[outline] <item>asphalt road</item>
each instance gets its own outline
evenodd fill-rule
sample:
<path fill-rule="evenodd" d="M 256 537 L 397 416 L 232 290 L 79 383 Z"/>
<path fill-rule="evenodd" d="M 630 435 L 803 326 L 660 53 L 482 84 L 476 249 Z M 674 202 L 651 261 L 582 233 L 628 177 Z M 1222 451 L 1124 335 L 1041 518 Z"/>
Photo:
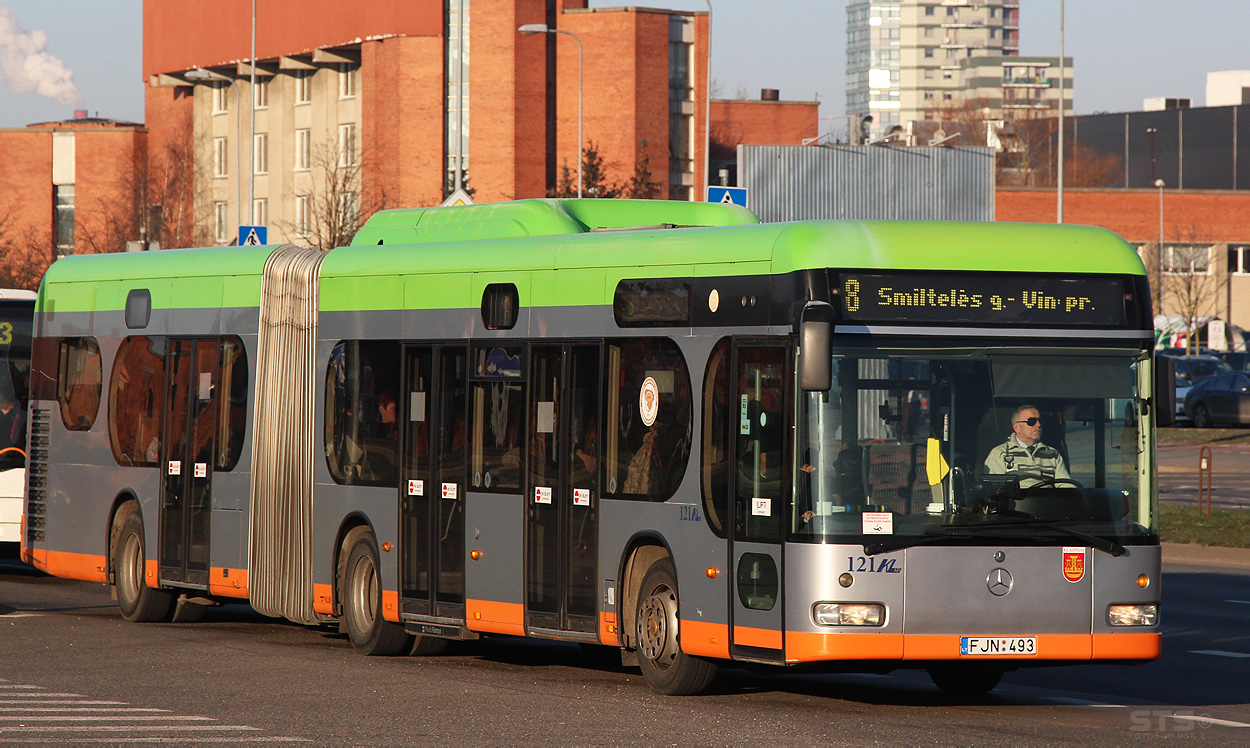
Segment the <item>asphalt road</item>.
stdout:
<path fill-rule="evenodd" d="M 571 645 L 504 639 L 461 644 L 445 655 L 431 658 L 364 658 L 338 633 L 265 619 L 241 604 L 213 609 L 197 624 L 131 624 L 121 619 L 105 587 L 40 576 L 12 561 L 0 561 L 0 743 L 306 742 L 337 745 L 486 743 L 790 744 L 882 742 L 891 744 L 1116 743 L 1163 737 L 1194 737 L 1232 744 L 1250 741 L 1250 639 L 1243 621 L 1250 612 L 1250 568 L 1168 564 L 1164 582 L 1165 654 L 1160 661 L 1139 667 L 1088 666 L 1011 672 L 991 695 L 971 699 L 950 697 L 936 690 L 923 673 L 903 671 L 888 675 L 822 675 L 725 669 L 709 695 L 683 698 L 654 696 L 634 669 L 597 669 L 583 662 L 580 649 Z"/>
<path fill-rule="evenodd" d="M 1250 445 L 1211 445 L 1210 480 L 1209 494 L 1213 508 L 1233 508 L 1250 509 Z M 1159 467 L 1159 494 L 1161 503 L 1197 505 L 1199 496 L 1199 483 L 1200 445 L 1162 445 L 1157 448 Z"/>

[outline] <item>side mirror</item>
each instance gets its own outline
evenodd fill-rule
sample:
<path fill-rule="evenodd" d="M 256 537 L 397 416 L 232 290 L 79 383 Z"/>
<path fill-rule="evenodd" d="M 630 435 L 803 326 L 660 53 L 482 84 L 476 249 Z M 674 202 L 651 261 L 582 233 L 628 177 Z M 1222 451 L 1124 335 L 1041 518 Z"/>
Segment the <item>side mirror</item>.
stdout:
<path fill-rule="evenodd" d="M 1174 361 L 1169 357 L 1155 355 L 1154 361 L 1154 387 L 1153 400 L 1156 426 L 1169 426 L 1175 422 L 1176 408 L 1176 383 L 1177 379 Z"/>
<path fill-rule="evenodd" d="M 799 385 L 801 390 L 825 392 L 831 387 L 832 377 L 831 342 L 834 318 L 834 309 L 829 303 L 818 301 L 806 302 L 800 316 L 798 335 L 799 349 L 798 363 Z"/>

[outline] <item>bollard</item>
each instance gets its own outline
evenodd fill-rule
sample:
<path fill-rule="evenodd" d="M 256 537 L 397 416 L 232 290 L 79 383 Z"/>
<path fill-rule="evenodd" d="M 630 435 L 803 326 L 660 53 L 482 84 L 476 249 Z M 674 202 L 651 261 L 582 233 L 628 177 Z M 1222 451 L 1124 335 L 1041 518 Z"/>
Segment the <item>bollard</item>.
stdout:
<path fill-rule="evenodd" d="M 1200 448 L 1199 457 L 1198 482 L 1198 507 L 1200 515 L 1210 516 L 1211 512 L 1212 455 L 1210 447 L 1205 445 Z M 1204 496 L 1205 498 L 1205 513 L 1204 509 Z"/>

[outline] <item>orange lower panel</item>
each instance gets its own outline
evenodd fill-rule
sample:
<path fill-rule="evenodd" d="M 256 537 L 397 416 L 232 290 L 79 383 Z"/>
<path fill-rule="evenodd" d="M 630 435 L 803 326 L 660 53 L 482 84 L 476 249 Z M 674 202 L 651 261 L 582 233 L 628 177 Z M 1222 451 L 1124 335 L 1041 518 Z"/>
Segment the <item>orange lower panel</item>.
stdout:
<path fill-rule="evenodd" d="M 520 636 L 525 636 L 524 617 L 524 608 L 521 604 L 469 599 L 466 602 L 466 625 L 468 629 L 481 632 L 498 633 Z"/>
<path fill-rule="evenodd" d="M 904 636 L 900 634 L 866 633 L 847 633 L 829 634 L 794 632 L 788 631 L 785 635 L 786 644 L 785 655 L 787 662 L 806 662 L 832 660 L 896 660 L 904 658 Z"/>
<path fill-rule="evenodd" d="M 600 612 L 599 640 L 605 645 L 618 646 L 620 643 L 616 620 L 616 614 L 612 613 Z"/>
<path fill-rule="evenodd" d="M 145 582 L 147 586 L 154 588 L 159 587 L 159 565 L 157 560 L 150 559 L 145 561 Z"/>
<path fill-rule="evenodd" d="M 687 620 L 680 620 L 681 647 L 683 652 L 692 655 L 720 658 L 729 658 L 729 630 L 727 624 L 721 624 Z"/>
<path fill-rule="evenodd" d="M 333 590 L 332 585 L 326 584 L 314 583 L 314 599 L 313 608 L 316 613 L 327 615 L 333 615 Z"/>
<path fill-rule="evenodd" d="M 1093 659 L 1154 659 L 1161 656 L 1162 633 L 1117 633 L 1115 634 L 1093 634 Z"/>
<path fill-rule="evenodd" d="M 781 631 L 740 626 L 734 626 L 734 645 L 780 650 L 783 648 L 783 635 Z"/>
<path fill-rule="evenodd" d="M 107 559 L 103 556 L 25 548 L 22 557 L 24 561 L 49 574 L 59 577 L 103 583 L 107 583 Z"/>
<path fill-rule="evenodd" d="M 231 569 L 220 567 L 210 567 L 210 574 L 209 593 L 217 596 L 237 598 L 248 598 L 247 570 Z"/>
<path fill-rule="evenodd" d="M 382 613 L 385 620 L 397 623 L 401 622 L 399 603 L 399 595 L 397 590 L 382 590 Z"/>

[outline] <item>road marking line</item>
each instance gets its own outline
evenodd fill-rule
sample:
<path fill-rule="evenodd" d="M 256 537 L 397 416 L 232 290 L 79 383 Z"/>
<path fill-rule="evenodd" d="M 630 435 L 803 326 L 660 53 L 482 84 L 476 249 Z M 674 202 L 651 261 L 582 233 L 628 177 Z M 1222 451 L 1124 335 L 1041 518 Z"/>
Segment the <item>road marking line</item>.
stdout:
<path fill-rule="evenodd" d="M 1250 601 L 1240 600 L 1234 600 L 1230 599 L 1223 601 L 1227 603 L 1244 604 L 1250 605 Z"/>
<path fill-rule="evenodd" d="M 260 728 L 241 725 L 126 725 L 112 726 L 108 725 L 92 726 L 46 725 L 33 727 L 0 727 L 0 733 L 8 734 L 52 731 L 63 732 L 100 732 L 151 731 L 164 730 L 185 732 L 202 730 L 223 731 L 259 731 Z"/>
<path fill-rule="evenodd" d="M 164 737 L 158 736 L 91 738 L 80 736 L 59 738 L 44 736 L 36 737 L 26 738 L 9 738 L 8 743 L 19 743 L 46 744 L 65 743 L 74 745 L 100 743 L 112 745 L 128 743 L 157 744 L 173 743 L 184 744 L 188 742 L 188 737 Z M 199 744 L 282 743 L 311 743 L 312 739 L 289 737 L 265 737 L 241 735 L 229 736 L 195 736 L 194 743 Z"/>
<path fill-rule="evenodd" d="M 1250 658 L 1250 654 L 1246 653 L 1215 650 L 1192 650 L 1188 652 L 1194 654 L 1198 654 L 1218 656 L 1234 658 Z"/>
<path fill-rule="evenodd" d="M 34 685 L 6 684 L 8 685 L 0 685 L 0 689 L 25 689 L 46 690 L 45 687 Z"/>
<path fill-rule="evenodd" d="M 1098 707 L 1106 707 L 1111 706 L 1104 703 L 1071 697 L 1055 696 L 1047 696 L 1043 697 L 1048 701 L 1072 705 Z"/>
<path fill-rule="evenodd" d="M 174 716 L 170 715 L 148 716 L 66 716 L 0 715 L 0 720 L 8 721 L 47 722 L 77 722 L 100 721 L 144 721 L 167 720 L 184 722 L 199 721 L 214 721 L 213 718 L 201 716 Z"/>
<path fill-rule="evenodd" d="M 29 700 L 20 700 L 0 699 L 0 704 L 21 704 L 25 705 L 30 704 L 67 705 L 126 705 L 128 702 L 121 702 L 105 700 L 88 700 L 72 701 L 63 699 Z"/>
<path fill-rule="evenodd" d="M 12 612 L 14 613 L 0 614 L 0 617 L 7 618 L 19 618 L 42 617 L 46 614 L 41 613 L 19 612 Z"/>
<path fill-rule="evenodd" d="M 1214 718 L 1202 715 L 1190 715 L 1172 714 L 1171 719 L 1194 721 L 1203 724 L 1229 727 L 1250 728 L 1250 724 Z"/>
<path fill-rule="evenodd" d="M 88 713 L 101 712 L 113 713 L 124 712 L 168 713 L 172 710 L 153 708 L 130 707 L 124 708 L 111 707 L 107 708 L 103 707 L 37 707 L 24 706 L 20 707 L 0 707 L 0 712 L 33 712 L 40 713 L 63 712 L 84 712 Z"/>

